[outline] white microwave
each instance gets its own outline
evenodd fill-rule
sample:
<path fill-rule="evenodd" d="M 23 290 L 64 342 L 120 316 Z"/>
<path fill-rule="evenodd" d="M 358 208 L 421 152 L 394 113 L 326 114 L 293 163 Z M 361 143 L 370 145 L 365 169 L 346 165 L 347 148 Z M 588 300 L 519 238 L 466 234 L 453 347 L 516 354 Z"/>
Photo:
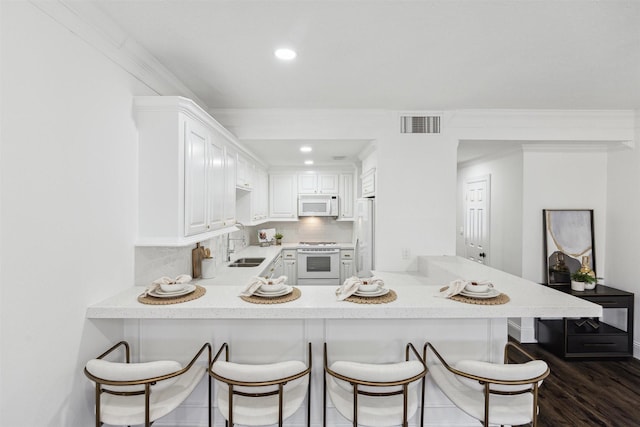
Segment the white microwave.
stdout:
<path fill-rule="evenodd" d="M 304 217 L 305 216 L 319 216 L 338 217 L 338 196 L 332 195 L 307 195 L 301 194 L 298 198 L 298 216 Z"/>

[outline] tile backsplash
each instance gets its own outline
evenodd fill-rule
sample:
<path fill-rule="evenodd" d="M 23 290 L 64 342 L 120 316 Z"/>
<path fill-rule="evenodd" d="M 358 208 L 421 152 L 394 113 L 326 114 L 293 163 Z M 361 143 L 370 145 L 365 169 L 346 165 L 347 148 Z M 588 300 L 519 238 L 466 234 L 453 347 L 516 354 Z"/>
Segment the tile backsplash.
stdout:
<path fill-rule="evenodd" d="M 270 222 L 254 227 L 247 227 L 231 234 L 230 238 L 239 239 L 244 232 L 246 244 L 258 245 L 258 230 L 272 228 L 283 235 L 283 243 L 296 243 L 302 241 L 322 241 L 351 242 L 353 238 L 353 222 L 339 222 L 332 218 L 307 217 L 295 222 Z M 191 260 L 191 252 L 195 245 L 191 245 L 187 247 L 135 247 L 135 285 L 148 285 L 154 280 L 163 276 L 175 277 L 181 274 L 192 274 Z M 210 249 L 217 266 L 227 262 L 227 234 L 202 242 L 201 245 Z M 232 249 L 240 250 L 242 246 L 241 240 L 233 240 L 229 243 Z"/>
<path fill-rule="evenodd" d="M 154 280 L 163 276 L 167 276 L 173 278 L 181 274 L 192 274 L 191 254 L 196 245 L 191 245 L 187 247 L 135 247 L 135 285 L 148 285 Z M 203 242 L 202 241 L 201 245 L 210 249 L 215 260 L 216 266 L 226 262 L 226 235 L 222 235 Z"/>
<path fill-rule="evenodd" d="M 259 229 L 264 229 L 275 228 L 277 232 L 283 234 L 283 242 L 288 243 L 296 243 L 302 241 L 321 241 L 352 242 L 353 238 L 353 222 L 343 221 L 337 221 L 333 218 L 311 217 L 302 217 L 299 221 L 293 222 L 269 222 L 255 227 L 251 227 L 250 244 L 254 245 L 258 244 L 257 234 Z"/>

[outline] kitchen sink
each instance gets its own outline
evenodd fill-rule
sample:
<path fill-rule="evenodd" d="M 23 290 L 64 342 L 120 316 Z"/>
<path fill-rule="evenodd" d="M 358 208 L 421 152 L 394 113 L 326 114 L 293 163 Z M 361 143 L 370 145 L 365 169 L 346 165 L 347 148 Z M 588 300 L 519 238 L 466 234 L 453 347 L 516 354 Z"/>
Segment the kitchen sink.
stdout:
<path fill-rule="evenodd" d="M 227 266 L 229 267 L 256 267 L 260 265 L 265 259 L 266 258 L 241 258 L 236 260 L 232 263 Z"/>

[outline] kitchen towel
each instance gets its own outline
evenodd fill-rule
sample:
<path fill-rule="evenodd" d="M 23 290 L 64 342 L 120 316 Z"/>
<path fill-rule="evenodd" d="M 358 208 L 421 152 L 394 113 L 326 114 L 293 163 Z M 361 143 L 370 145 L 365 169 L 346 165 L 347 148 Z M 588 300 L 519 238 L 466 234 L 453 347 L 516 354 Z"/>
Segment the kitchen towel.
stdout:
<path fill-rule="evenodd" d="M 184 284 L 189 282 L 193 279 L 190 275 L 182 274 L 173 279 L 166 276 L 154 280 L 147 288 L 143 294 L 143 296 L 147 296 L 151 292 L 155 291 L 159 288 L 161 284 Z"/>
<path fill-rule="evenodd" d="M 379 287 L 383 287 L 384 283 L 382 279 L 376 277 L 364 278 L 360 278 L 353 276 L 345 280 L 345 281 L 336 291 L 337 300 L 341 301 L 345 299 L 354 294 L 358 290 L 360 285 L 364 284 L 373 285 L 378 285 Z"/>
<path fill-rule="evenodd" d="M 268 279 L 261 277 L 256 276 L 251 278 L 244 288 L 244 290 L 238 295 L 243 296 L 250 296 L 254 294 L 262 285 L 271 285 L 286 284 L 287 276 L 284 275 L 277 278 Z"/>

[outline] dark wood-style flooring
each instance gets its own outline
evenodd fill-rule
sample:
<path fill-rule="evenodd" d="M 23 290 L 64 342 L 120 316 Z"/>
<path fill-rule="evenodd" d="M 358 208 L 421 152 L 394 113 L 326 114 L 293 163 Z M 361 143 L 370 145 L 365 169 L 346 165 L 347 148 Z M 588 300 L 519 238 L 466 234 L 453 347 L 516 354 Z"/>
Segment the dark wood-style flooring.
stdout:
<path fill-rule="evenodd" d="M 537 344 L 522 344 L 521 346 L 535 357 L 544 360 L 550 365 L 551 374 L 544 382 L 540 390 L 540 406 L 539 427 L 558 427 L 562 426 L 581 427 L 599 426 L 614 427 L 640 427 L 640 359 L 597 361 L 566 361 L 550 353 Z"/>

